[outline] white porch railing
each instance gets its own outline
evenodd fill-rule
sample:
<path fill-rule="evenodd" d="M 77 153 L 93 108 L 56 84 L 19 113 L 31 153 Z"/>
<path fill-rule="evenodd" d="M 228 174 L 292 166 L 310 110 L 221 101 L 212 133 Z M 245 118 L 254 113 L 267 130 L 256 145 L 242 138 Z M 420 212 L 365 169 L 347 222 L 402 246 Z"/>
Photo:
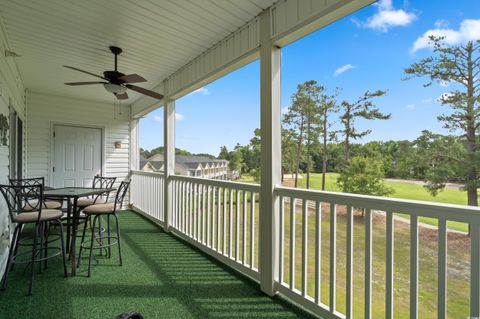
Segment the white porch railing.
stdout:
<path fill-rule="evenodd" d="M 181 176 L 171 176 L 173 192 L 173 207 L 172 226 L 175 233 L 223 261 L 232 267 L 239 270 L 253 278 L 258 279 L 258 261 L 256 251 L 258 247 L 258 213 L 259 185 Z"/>
<path fill-rule="evenodd" d="M 131 176 L 130 197 L 130 201 L 133 205 L 133 208 L 140 212 L 153 218 L 163 225 L 164 221 L 164 210 L 163 206 L 164 188 L 164 178 L 163 173 L 159 173 L 139 171 L 132 171 Z"/>
<path fill-rule="evenodd" d="M 275 192 L 280 204 L 277 235 L 278 257 L 275 263 L 277 272 L 274 289 L 324 318 L 353 318 L 353 313 L 359 313 L 359 299 L 364 318 L 392 317 L 400 310 L 404 317 L 415 318 L 422 317 L 421 278 L 418 271 L 428 271 L 436 281 L 435 290 L 429 301 L 434 300 L 436 304 L 433 308 L 437 318 L 447 318 L 448 292 L 447 278 L 452 275 L 447 267 L 452 261 L 451 251 L 447 251 L 449 234 L 446 222 L 468 223 L 471 236 L 461 235 L 469 241 L 468 256 L 463 266 L 469 276 L 463 286 L 465 298 L 462 302 L 471 306 L 465 310 L 465 316 L 477 317 L 480 310 L 480 212 L 478 208 L 366 196 L 277 187 Z M 228 265 L 259 281 L 257 250 L 259 246 L 258 202 L 260 190 L 259 185 L 171 175 L 173 208 L 171 219 L 172 232 Z M 163 176 L 155 173 L 132 172 L 132 201 L 135 208 L 163 223 Z M 422 252 L 428 243 L 419 234 L 419 220 L 422 216 L 438 220 L 438 228 L 429 230 L 437 235 L 429 239 L 435 241 L 435 255 L 427 257 L 435 260 L 434 266 L 426 270 L 422 268 Z M 405 303 L 393 310 L 399 294 L 408 295 Z M 408 254 L 398 257 L 399 249 L 409 245 Z M 401 222 L 394 213 L 402 213 Z M 354 212 L 358 216 L 363 213 L 364 217 L 354 217 Z M 363 279 L 358 281 L 359 270 Z M 398 232 L 400 225 L 404 231 Z M 359 263 L 358 253 L 362 256 Z M 382 310 L 379 314 L 379 302 Z"/>
<path fill-rule="evenodd" d="M 325 318 L 353 318 L 354 300 L 362 300 L 364 318 L 394 318 L 394 264 L 395 250 L 394 229 L 396 218 L 394 213 L 400 213 L 408 216 L 402 222 L 410 230 L 406 242 L 395 242 L 400 246 L 410 245 L 409 260 L 402 272 L 406 274 L 407 288 L 399 293 L 409 294 L 409 306 L 403 315 L 415 319 L 419 317 L 419 253 L 422 248 L 419 238 L 419 217 L 429 217 L 438 221 L 437 242 L 437 267 L 426 271 L 436 273 L 437 284 L 436 297 L 437 318 L 447 318 L 447 221 L 454 221 L 470 225 L 470 282 L 464 282 L 463 290 L 470 284 L 470 317 L 478 317 L 480 298 L 480 212 L 478 208 L 456 205 L 450 205 L 358 195 L 304 190 L 282 187 L 278 187 L 275 194 L 280 197 L 278 273 L 277 290 L 297 302 Z M 374 230 L 379 241 L 379 237 L 385 236 L 384 256 L 384 282 L 378 283 L 378 279 L 383 276 L 372 276 L 380 269 L 374 269 L 372 261 L 374 254 L 383 256 L 382 252 L 374 251 Z M 363 295 L 353 294 L 354 266 L 357 270 L 363 268 Z M 364 241 L 362 247 L 363 265 L 354 264 L 354 247 L 358 247 L 357 241 L 360 236 Z M 340 241 L 343 245 L 345 267 L 341 272 L 344 278 L 337 278 L 339 272 L 337 256 Z M 341 230 L 343 241 L 336 237 L 339 233 L 337 218 L 340 209 L 344 211 L 345 221 Z M 337 306 L 337 291 L 340 287 L 345 295 L 345 304 Z M 384 304 L 384 308 L 381 314 L 373 313 L 373 302 Z M 365 214 L 363 223 L 354 222 L 354 211 Z M 382 287 L 383 296 L 378 299 L 378 291 L 374 291 L 372 286 L 373 282 Z M 328 221 L 328 232 L 322 235 L 322 219 Z M 378 216 L 382 227 L 374 228 L 373 215 Z M 354 234 L 354 224 L 363 228 L 360 234 Z M 325 240 L 329 243 L 326 249 L 321 245 Z M 322 251 L 327 251 L 328 256 L 322 257 Z M 313 280 L 313 289 L 309 289 L 309 284 Z M 310 241 L 314 241 L 314 245 L 309 245 Z M 326 260 L 329 265 L 322 265 Z M 468 316 L 467 309 L 464 317 Z M 328 271 L 328 278 L 324 277 Z"/>

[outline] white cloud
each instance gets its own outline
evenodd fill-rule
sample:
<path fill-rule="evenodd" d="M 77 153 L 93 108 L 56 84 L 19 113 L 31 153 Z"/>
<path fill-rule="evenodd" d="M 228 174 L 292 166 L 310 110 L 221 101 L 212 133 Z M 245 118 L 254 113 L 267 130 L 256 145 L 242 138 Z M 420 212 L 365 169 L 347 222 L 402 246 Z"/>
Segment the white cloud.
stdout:
<path fill-rule="evenodd" d="M 202 87 L 198 89 L 193 91 L 194 92 L 189 93 L 188 95 L 198 94 L 199 93 L 203 95 L 209 95 L 210 93 L 208 89 L 204 87 Z"/>
<path fill-rule="evenodd" d="M 433 101 L 433 99 L 431 98 L 425 98 L 427 99 L 423 99 L 422 98 L 421 103 L 426 104 L 432 103 Z"/>
<path fill-rule="evenodd" d="M 283 107 L 282 106 L 281 113 L 282 115 L 287 114 L 289 110 L 289 107 L 287 106 Z"/>
<path fill-rule="evenodd" d="M 446 81 L 440 81 L 439 84 L 441 87 L 448 87 L 450 86 L 450 82 Z"/>
<path fill-rule="evenodd" d="M 443 27 L 436 27 L 435 29 L 431 29 L 427 31 L 415 41 L 410 51 L 413 53 L 419 50 L 432 47 L 430 38 L 431 36 L 440 37 L 444 37 L 444 43 L 448 45 L 458 45 L 464 43 L 468 41 L 474 41 L 480 39 L 480 19 L 475 20 L 471 19 L 466 19 L 462 21 L 458 30 L 455 30 L 451 28 Z"/>
<path fill-rule="evenodd" d="M 348 71 L 349 70 L 354 69 L 357 67 L 351 64 L 347 64 L 335 70 L 334 75 L 336 77 Z"/>
<path fill-rule="evenodd" d="M 401 27 L 406 26 L 412 23 L 417 17 L 413 12 L 408 12 L 402 9 L 396 9 L 393 7 L 392 0 L 381 0 L 374 4 L 377 8 L 377 13 L 370 17 L 365 22 L 353 21 L 357 26 L 368 28 L 379 31 L 386 32 L 393 27 Z"/>
<path fill-rule="evenodd" d="M 158 122 L 162 122 L 163 120 L 161 116 L 157 115 L 154 116 L 154 121 Z"/>
<path fill-rule="evenodd" d="M 180 121 L 184 119 L 184 116 L 178 113 L 175 113 L 175 120 Z"/>
<path fill-rule="evenodd" d="M 440 20 L 435 21 L 434 25 L 435 27 L 440 29 L 444 28 L 448 28 L 449 27 L 449 23 L 448 20 L 442 19 L 438 19 Z"/>
<path fill-rule="evenodd" d="M 405 106 L 407 107 L 406 108 L 410 110 L 414 110 L 415 108 L 415 104 L 409 104 Z"/>

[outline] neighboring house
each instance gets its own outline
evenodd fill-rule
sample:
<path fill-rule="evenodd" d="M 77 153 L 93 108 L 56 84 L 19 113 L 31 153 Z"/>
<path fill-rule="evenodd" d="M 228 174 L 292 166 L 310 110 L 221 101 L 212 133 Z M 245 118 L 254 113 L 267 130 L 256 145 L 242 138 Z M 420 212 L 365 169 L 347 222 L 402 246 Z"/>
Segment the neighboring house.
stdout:
<path fill-rule="evenodd" d="M 175 172 L 176 174 L 186 176 L 225 180 L 234 178 L 238 174 L 233 174 L 229 171 L 228 166 L 229 162 L 226 160 L 222 160 L 212 159 L 204 156 L 184 155 L 176 155 Z M 145 171 L 156 172 L 163 171 L 163 154 L 157 154 L 147 159 L 141 155 L 140 161 L 140 170 Z"/>

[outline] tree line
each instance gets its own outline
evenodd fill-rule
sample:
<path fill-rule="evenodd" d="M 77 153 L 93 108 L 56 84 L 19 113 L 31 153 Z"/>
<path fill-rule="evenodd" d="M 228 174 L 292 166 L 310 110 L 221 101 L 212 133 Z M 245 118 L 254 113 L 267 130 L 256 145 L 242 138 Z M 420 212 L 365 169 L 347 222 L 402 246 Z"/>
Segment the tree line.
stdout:
<path fill-rule="evenodd" d="M 341 88 L 330 90 L 313 80 L 299 84 L 286 113 L 282 117 L 282 174 L 294 174 L 294 186 L 298 188 L 298 175 L 305 172 L 306 188 L 310 188 L 310 172 L 322 173 L 322 189 L 324 190 L 327 171 L 340 173 L 337 183 L 345 192 L 379 195 L 383 196 L 392 192 L 383 182 L 384 177 L 420 180 L 427 181 L 426 188 L 433 196 L 444 188 L 447 182 L 457 182 L 465 185 L 469 205 L 478 206 L 478 189 L 480 182 L 480 145 L 479 140 L 480 118 L 480 41 L 470 41 L 462 45 L 452 46 L 445 45 L 444 38 L 431 36 L 430 40 L 432 47 L 432 55 L 419 61 L 404 69 L 405 81 L 414 78 L 427 78 L 426 87 L 435 82 L 448 82 L 451 86 L 451 91 L 441 96 L 438 101 L 447 111 L 437 118 L 448 131 L 448 135 L 436 134 L 426 130 L 414 141 L 377 141 L 361 144 L 355 142 L 370 134 L 372 130 L 360 130 L 358 120 L 390 120 L 391 114 L 385 113 L 376 105 L 378 98 L 388 94 L 386 90 L 369 90 L 354 100 L 340 100 Z M 260 132 L 257 128 L 248 145 L 236 145 L 230 152 L 225 146 L 221 148 L 219 158 L 230 160 L 230 169 L 251 174 L 259 182 L 260 174 Z"/>

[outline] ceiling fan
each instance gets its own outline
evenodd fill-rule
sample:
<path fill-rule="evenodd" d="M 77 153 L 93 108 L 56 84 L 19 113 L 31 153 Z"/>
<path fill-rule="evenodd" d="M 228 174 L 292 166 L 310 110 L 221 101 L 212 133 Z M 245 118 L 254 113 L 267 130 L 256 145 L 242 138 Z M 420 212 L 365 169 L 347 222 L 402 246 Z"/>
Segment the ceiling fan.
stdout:
<path fill-rule="evenodd" d="M 103 84 L 107 91 L 114 94 L 118 100 L 128 99 L 128 96 L 126 92 L 129 89 L 156 99 L 162 99 L 163 95 L 153 91 L 131 84 L 134 83 L 146 82 L 147 80 L 136 74 L 125 75 L 117 70 L 117 57 L 122 53 L 122 49 L 111 45 L 109 48 L 114 55 L 114 62 L 115 70 L 111 71 L 104 71 L 102 76 L 70 66 L 63 65 L 66 68 L 75 70 L 101 79 L 105 81 L 83 82 L 70 82 L 64 84 L 71 86 L 88 85 Z"/>

